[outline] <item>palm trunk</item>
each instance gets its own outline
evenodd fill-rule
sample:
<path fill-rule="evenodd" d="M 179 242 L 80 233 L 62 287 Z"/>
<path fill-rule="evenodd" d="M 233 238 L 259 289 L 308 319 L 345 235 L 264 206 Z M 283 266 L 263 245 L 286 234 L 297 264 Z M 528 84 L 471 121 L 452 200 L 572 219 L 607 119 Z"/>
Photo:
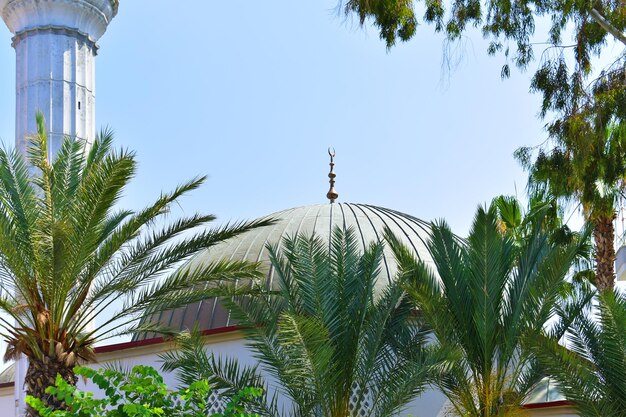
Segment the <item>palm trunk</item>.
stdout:
<path fill-rule="evenodd" d="M 602 292 L 608 289 L 613 289 L 615 280 L 615 273 L 614 266 L 616 257 L 614 243 L 614 227 L 613 222 L 615 215 L 610 216 L 598 216 L 594 223 L 594 229 L 593 233 L 595 245 L 596 277 L 596 284 L 598 291 Z"/>
<path fill-rule="evenodd" d="M 49 394 L 45 393 L 46 388 L 55 384 L 57 374 L 61 375 L 64 379 L 73 385 L 77 384 L 77 378 L 73 371 L 72 367 L 68 367 L 65 363 L 60 362 L 57 358 L 46 358 L 42 361 L 37 359 L 29 358 L 29 364 L 25 379 L 26 390 L 27 394 L 41 399 L 51 408 L 55 410 L 61 410 L 65 409 L 65 403 L 58 400 Z M 28 406 L 26 417 L 39 417 L 38 413 L 33 410 Z"/>

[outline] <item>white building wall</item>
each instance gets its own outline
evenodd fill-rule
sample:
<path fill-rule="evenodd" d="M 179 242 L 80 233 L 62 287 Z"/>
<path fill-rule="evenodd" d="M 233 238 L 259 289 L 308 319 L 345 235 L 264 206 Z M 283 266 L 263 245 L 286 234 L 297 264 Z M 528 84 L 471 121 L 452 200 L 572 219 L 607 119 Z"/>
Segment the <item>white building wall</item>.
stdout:
<path fill-rule="evenodd" d="M 113 363 L 124 368 L 131 368 L 138 364 L 151 366 L 159 370 L 161 365 L 158 355 L 172 348 L 173 344 L 165 343 L 160 343 L 144 346 L 98 354 L 99 363 L 90 366 L 96 367 Z M 254 364 L 256 360 L 252 356 L 244 344 L 240 334 L 236 332 L 232 332 L 207 337 L 207 351 L 212 352 L 217 356 L 224 356 L 237 357 L 242 364 Z M 426 417 L 447 417 L 446 413 L 449 409 L 446 405 L 445 397 L 440 393 L 432 389 L 428 389 L 402 412 L 399 416 Z M 528 409 L 526 414 L 530 417 L 575 417 L 576 415 L 570 407 L 555 407 L 544 409 Z M 13 399 L 13 391 L 9 389 L 0 389 L 0 417 L 11 416 L 15 415 L 15 405 Z M 100 395 L 104 394 L 92 383 L 85 384 L 82 380 L 78 380 L 80 389 L 90 391 Z M 166 384 L 173 389 L 177 386 L 176 375 L 171 373 L 162 373 Z M 275 384 L 270 384 L 270 390 L 276 389 Z"/>
<path fill-rule="evenodd" d="M 256 359 L 254 359 L 237 332 L 208 338 L 207 352 L 211 352 L 218 357 L 236 357 L 243 364 L 252 365 L 256 364 Z M 130 351 L 123 351 L 105 356 L 107 362 L 114 362 L 124 368 L 132 368 L 135 364 L 148 365 L 160 370 L 161 364 L 157 356 L 171 346 L 163 344 L 148 348 L 137 349 L 134 355 Z M 422 396 L 411 403 L 401 415 L 417 417 L 438 417 L 446 398 L 441 394 L 433 390 L 428 390 Z M 176 375 L 171 373 L 162 373 L 166 384 L 173 389 L 177 386 Z M 91 383 L 85 385 L 81 382 L 81 389 L 86 389 L 93 392 L 99 392 L 98 387 Z M 270 383 L 270 390 L 276 390 L 276 383 Z"/>
<path fill-rule="evenodd" d="M 6 387 L 4 388 L 0 388 L 0 417 L 11 417 L 14 415 L 15 403 L 13 395 L 13 387 Z"/>

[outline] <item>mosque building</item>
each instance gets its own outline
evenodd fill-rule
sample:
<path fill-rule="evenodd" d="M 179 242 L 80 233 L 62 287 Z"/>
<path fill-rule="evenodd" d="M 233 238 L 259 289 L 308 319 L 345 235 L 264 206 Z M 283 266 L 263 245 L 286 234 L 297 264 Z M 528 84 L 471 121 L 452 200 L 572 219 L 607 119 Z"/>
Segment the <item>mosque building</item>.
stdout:
<path fill-rule="evenodd" d="M 0 15 L 13 34 L 12 43 L 16 53 L 16 147 L 24 153 L 26 137 L 36 131 L 34 114 L 37 110 L 43 112 L 51 143 L 50 152 L 55 153 L 65 135 L 91 141 L 95 136 L 95 65 L 98 48 L 96 43 L 118 11 L 119 0 L 0 0 Z M 412 216 L 390 209 L 364 204 L 336 202 L 338 195 L 334 188 L 333 153 L 331 153 L 329 203 L 287 209 L 268 216 L 278 220 L 274 225 L 250 231 L 220 244 L 195 256 L 191 261 L 191 265 L 223 259 L 254 261 L 266 266 L 268 285 L 272 285 L 275 273 L 269 265 L 266 245 L 279 243 L 283 237 L 303 233 L 315 233 L 324 239 L 329 239 L 334 226 L 347 226 L 356 230 L 362 249 L 371 241 L 382 238 L 384 228 L 388 227 L 410 248 L 426 262 L 430 259 L 426 246 L 430 224 Z M 230 314 L 214 298 L 161 314 L 154 319 L 175 329 L 186 330 L 197 324 L 206 336 L 207 349 L 217 356 L 235 356 L 246 365 L 255 362 Z M 143 334 L 129 342 L 96 347 L 98 364 L 117 362 L 126 368 L 141 363 L 159 368 L 158 355 L 173 348 L 172 344 L 153 334 Z M 23 358 L 0 375 L 0 417 L 20 416 L 23 412 L 23 382 L 27 363 Z M 547 387 L 542 387 L 526 407 L 530 416 L 575 416 L 570 406 Z M 446 411 L 445 397 L 434 390 L 428 390 L 413 402 L 402 415 L 417 415 L 421 417 L 442 417 Z M 396 267 L 392 254 L 386 251 L 377 285 L 383 285 L 394 277 Z M 177 385 L 174 374 L 164 374 L 169 387 Z M 87 390 L 98 391 L 94 386 L 86 386 Z"/>

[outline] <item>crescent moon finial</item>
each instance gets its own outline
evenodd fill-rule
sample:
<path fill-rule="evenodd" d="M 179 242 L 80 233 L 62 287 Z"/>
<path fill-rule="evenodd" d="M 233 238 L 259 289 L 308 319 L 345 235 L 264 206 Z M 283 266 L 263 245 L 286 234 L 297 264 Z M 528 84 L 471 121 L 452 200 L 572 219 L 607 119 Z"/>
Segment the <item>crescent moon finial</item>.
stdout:
<path fill-rule="evenodd" d="M 336 153 L 334 147 L 328 147 L 328 153 L 330 157 L 330 171 L 328 175 L 329 178 L 330 188 L 326 196 L 330 201 L 332 205 L 338 197 L 339 196 L 334 187 L 336 174 L 334 172 L 334 160 Z"/>

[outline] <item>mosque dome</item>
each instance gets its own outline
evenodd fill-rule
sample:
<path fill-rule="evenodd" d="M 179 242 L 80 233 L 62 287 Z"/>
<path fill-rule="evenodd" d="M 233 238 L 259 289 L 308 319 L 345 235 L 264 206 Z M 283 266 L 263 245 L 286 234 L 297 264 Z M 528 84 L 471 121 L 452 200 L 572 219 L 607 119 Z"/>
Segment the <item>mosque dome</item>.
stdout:
<path fill-rule="evenodd" d="M 373 241 L 382 240 L 384 228 L 388 227 L 398 238 L 422 260 L 428 263 L 433 263 L 425 244 L 429 240 L 430 227 L 429 223 L 395 210 L 364 204 L 346 203 L 327 203 L 300 207 L 284 210 L 265 217 L 277 220 L 274 225 L 255 229 L 223 242 L 200 253 L 188 262 L 190 267 L 208 262 L 223 260 L 243 260 L 261 263 L 267 272 L 267 285 L 272 286 L 274 282 L 274 272 L 268 258 L 267 244 L 279 244 L 285 236 L 292 237 L 300 233 L 307 235 L 315 234 L 325 240 L 329 240 L 333 229 L 338 226 L 354 229 L 362 250 Z M 161 313 L 156 321 L 175 330 L 192 329 L 196 323 L 203 330 L 211 330 L 236 325 L 227 311 L 213 298 L 178 309 Z M 383 287 L 393 279 L 397 269 L 393 254 L 389 248 L 385 247 L 383 257 L 383 264 L 377 282 L 379 288 Z M 155 336 L 148 334 L 137 337 L 139 340 Z"/>

